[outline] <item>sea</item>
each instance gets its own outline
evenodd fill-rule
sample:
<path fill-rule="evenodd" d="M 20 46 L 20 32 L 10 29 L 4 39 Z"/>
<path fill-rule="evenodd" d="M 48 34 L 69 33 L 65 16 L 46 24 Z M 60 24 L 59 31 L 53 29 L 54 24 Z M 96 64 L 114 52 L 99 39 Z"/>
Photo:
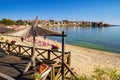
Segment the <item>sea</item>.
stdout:
<path fill-rule="evenodd" d="M 77 46 L 89 48 L 94 49 L 106 51 L 120 53 L 120 26 L 116 26 L 100 27 L 82 27 L 76 26 L 64 27 L 60 27 L 56 26 L 58 27 L 50 27 L 49 29 L 60 32 L 64 31 L 67 35 L 67 37 L 65 39 L 65 43 Z M 58 41 L 59 42 L 63 41 L 62 40 L 61 37 L 55 37 L 51 36 L 53 37 L 47 37 L 47 38 Z"/>

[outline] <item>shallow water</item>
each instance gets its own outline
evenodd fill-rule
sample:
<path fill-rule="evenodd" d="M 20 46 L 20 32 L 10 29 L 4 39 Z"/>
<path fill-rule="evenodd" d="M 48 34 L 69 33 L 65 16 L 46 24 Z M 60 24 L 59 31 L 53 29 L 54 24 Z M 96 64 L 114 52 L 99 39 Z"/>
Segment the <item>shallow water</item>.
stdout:
<path fill-rule="evenodd" d="M 66 39 L 66 43 L 78 46 L 90 48 L 95 49 L 107 51 L 116 52 L 120 53 L 120 26 L 116 26 L 102 27 L 103 28 L 97 27 L 75 27 L 71 26 L 73 27 L 55 27 L 49 28 L 56 31 L 65 31 L 65 32 L 67 35 Z M 50 38 L 61 42 L 61 38 L 59 37 L 47 37 Z"/>

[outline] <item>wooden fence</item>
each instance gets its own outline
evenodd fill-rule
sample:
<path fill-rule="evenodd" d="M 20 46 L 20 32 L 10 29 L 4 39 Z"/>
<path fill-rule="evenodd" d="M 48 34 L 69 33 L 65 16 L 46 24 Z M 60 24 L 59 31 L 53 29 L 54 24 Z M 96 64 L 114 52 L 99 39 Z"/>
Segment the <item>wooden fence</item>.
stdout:
<path fill-rule="evenodd" d="M 61 72 L 62 68 L 61 69 L 62 63 L 62 52 L 58 51 L 53 51 L 49 49 L 47 49 L 35 48 L 35 53 L 38 53 L 37 58 L 40 58 L 38 59 L 41 63 L 41 61 L 45 63 L 50 65 L 52 67 L 51 70 L 50 74 L 47 76 L 49 76 L 51 80 L 60 80 L 62 76 Z M 33 53 L 32 55 L 33 51 L 33 47 L 31 47 L 20 45 L 11 44 L 11 43 L 0 42 L 0 49 L 4 50 L 5 52 L 9 54 L 11 52 L 17 53 L 22 55 L 26 55 L 30 57 L 32 57 Z M 67 75 L 71 74 L 75 76 L 77 75 L 72 71 L 70 67 L 71 63 L 71 53 L 69 52 L 65 52 L 64 63 L 65 67 L 64 69 L 65 75 Z"/>

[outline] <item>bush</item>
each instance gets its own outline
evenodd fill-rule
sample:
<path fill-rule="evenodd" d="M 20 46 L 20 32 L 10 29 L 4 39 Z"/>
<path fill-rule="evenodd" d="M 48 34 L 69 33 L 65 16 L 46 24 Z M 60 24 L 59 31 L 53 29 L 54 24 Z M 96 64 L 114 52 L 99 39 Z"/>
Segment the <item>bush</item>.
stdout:
<path fill-rule="evenodd" d="M 4 41 L 7 43 L 9 43 L 9 40 L 7 39 Z"/>
<path fill-rule="evenodd" d="M 93 78 L 97 80 L 120 80 L 120 74 L 118 74 L 116 69 L 108 68 L 103 68 L 105 69 L 100 68 L 96 68 L 94 71 L 94 75 L 92 75 Z"/>
<path fill-rule="evenodd" d="M 92 75 L 92 79 L 93 78 L 97 80 L 102 80 L 103 79 L 103 75 L 107 74 L 106 73 L 103 69 L 99 68 L 97 68 L 93 71 L 94 75 Z"/>
<path fill-rule="evenodd" d="M 110 69 L 108 68 L 106 72 L 107 76 L 108 74 L 110 78 L 112 80 L 120 80 L 120 74 L 118 74 L 116 69 Z"/>
<path fill-rule="evenodd" d="M 99 67 L 97 68 L 93 71 L 93 74 L 89 77 L 85 75 L 79 76 L 76 78 L 72 76 L 64 80 L 120 80 L 120 73 L 118 73 L 116 69 L 108 68 L 101 68 Z"/>
<path fill-rule="evenodd" d="M 7 25 L 11 25 L 15 24 L 15 21 L 11 20 L 12 19 L 3 18 L 0 22 L 3 24 Z"/>
<path fill-rule="evenodd" d="M 1 40 L 4 40 L 4 37 L 1 37 Z"/>

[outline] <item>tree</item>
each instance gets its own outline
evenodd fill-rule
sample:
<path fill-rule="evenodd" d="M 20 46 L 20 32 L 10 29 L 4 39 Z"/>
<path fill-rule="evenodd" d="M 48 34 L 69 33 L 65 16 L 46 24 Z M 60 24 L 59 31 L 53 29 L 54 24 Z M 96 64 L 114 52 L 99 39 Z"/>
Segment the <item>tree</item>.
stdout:
<path fill-rule="evenodd" d="M 49 20 L 50 24 L 54 24 L 55 21 L 53 20 Z"/>
<path fill-rule="evenodd" d="M 11 25 L 15 24 L 15 21 L 9 19 L 3 18 L 0 22 L 1 24 L 10 25 Z"/>
<path fill-rule="evenodd" d="M 28 25 L 32 25 L 34 23 L 31 22 L 27 22 Z"/>
<path fill-rule="evenodd" d="M 25 24 L 23 20 L 18 20 L 15 22 L 19 25 L 24 25 Z"/>
<path fill-rule="evenodd" d="M 63 23 L 68 24 L 69 24 L 69 21 L 67 20 L 62 20 Z"/>

